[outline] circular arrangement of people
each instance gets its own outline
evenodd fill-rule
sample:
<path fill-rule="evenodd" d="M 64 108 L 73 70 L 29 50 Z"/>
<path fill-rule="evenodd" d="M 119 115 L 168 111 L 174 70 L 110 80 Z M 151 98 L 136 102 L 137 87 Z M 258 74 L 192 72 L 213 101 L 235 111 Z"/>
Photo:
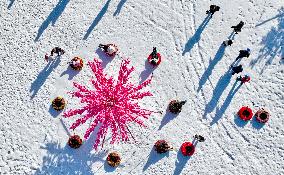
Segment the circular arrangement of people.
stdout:
<path fill-rule="evenodd" d="M 234 1 L 159 0 L 125 0 L 83 1 L 59 0 L 41 1 L 7 0 L 0 2 L 1 11 L 0 26 L 2 59 L 1 64 L 1 136 L 3 143 L 1 154 L 0 174 L 74 175 L 210 175 L 228 174 L 233 175 L 277 175 L 284 174 L 284 124 L 282 117 L 284 110 L 284 66 L 284 3 L 278 0 Z"/>

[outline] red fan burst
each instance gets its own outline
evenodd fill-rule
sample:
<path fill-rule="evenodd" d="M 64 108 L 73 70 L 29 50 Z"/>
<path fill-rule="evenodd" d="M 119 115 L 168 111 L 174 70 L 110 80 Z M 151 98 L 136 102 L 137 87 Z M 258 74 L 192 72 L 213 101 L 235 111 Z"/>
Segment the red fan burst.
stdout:
<path fill-rule="evenodd" d="M 129 140 L 128 136 L 130 132 L 127 126 L 130 122 L 135 122 L 141 126 L 145 126 L 142 119 L 147 119 L 153 111 L 141 108 L 138 104 L 138 99 L 141 99 L 147 96 L 153 96 L 149 91 L 141 92 L 143 88 L 150 84 L 152 77 L 137 86 L 136 86 L 129 81 L 130 75 L 134 70 L 134 67 L 128 67 L 129 61 L 128 59 L 124 59 L 121 64 L 118 77 L 116 81 L 111 77 L 107 78 L 103 71 L 102 65 L 100 61 L 94 58 L 94 62 L 89 62 L 88 64 L 93 72 L 96 76 L 96 80 L 90 79 L 95 89 L 94 90 L 90 90 L 85 87 L 74 82 L 74 86 L 77 90 L 69 93 L 74 97 L 80 98 L 84 106 L 79 109 L 72 109 L 64 113 L 64 117 L 70 117 L 78 114 L 83 116 L 73 123 L 70 129 L 74 129 L 83 124 L 88 120 L 93 119 L 92 123 L 85 133 L 84 137 L 86 140 L 98 125 L 99 128 L 96 140 L 94 144 L 94 148 L 97 149 L 98 145 L 102 142 L 102 147 L 108 130 L 110 127 L 112 135 L 111 145 L 116 142 Z"/>

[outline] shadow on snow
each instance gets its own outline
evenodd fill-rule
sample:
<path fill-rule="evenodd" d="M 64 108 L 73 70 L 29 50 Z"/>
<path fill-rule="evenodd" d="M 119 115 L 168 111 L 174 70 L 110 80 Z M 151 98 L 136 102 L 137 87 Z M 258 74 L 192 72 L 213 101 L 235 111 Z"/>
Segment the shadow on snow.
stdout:
<path fill-rule="evenodd" d="M 8 6 L 8 10 L 9 8 L 10 10 L 13 5 L 15 1 L 16 0 L 10 0 L 10 2 Z"/>
<path fill-rule="evenodd" d="M 216 109 L 216 113 L 215 116 L 210 124 L 211 126 L 219 121 L 222 117 L 226 110 L 230 104 L 234 96 L 237 92 L 240 89 L 241 85 L 239 82 L 239 81 L 235 81 L 235 82 L 232 87 L 227 97 L 221 107 Z M 238 85 L 237 85 L 238 83 L 240 84 Z"/>
<path fill-rule="evenodd" d="M 102 162 L 106 161 L 102 158 L 106 156 L 106 152 L 102 151 L 95 154 L 91 153 L 92 149 L 93 139 L 88 139 L 80 148 L 76 149 L 70 148 L 67 144 L 62 148 L 59 143 L 52 142 L 45 145 L 45 147 L 40 147 L 47 150 L 47 155 L 43 157 L 43 162 L 42 167 L 35 172 L 35 175 L 43 175 L 48 174 L 57 175 L 61 174 L 68 175 L 72 175 L 76 174 L 81 175 L 92 175 L 93 173 L 91 168 L 93 163 L 97 161 Z"/>
<path fill-rule="evenodd" d="M 156 163 L 160 160 L 164 158 L 165 157 L 169 157 L 169 152 L 164 153 L 160 154 L 159 154 L 156 152 L 154 147 L 153 147 L 149 155 L 149 157 L 146 163 L 143 168 L 143 171 L 145 171 L 152 165 Z"/>
<path fill-rule="evenodd" d="M 213 91 L 212 97 L 210 101 L 206 104 L 203 117 L 206 118 L 207 114 L 213 111 L 217 105 L 218 102 L 222 94 L 226 88 L 229 84 L 232 76 L 229 69 L 224 75 L 220 77 L 214 90 Z"/>
<path fill-rule="evenodd" d="M 60 61 L 60 56 L 57 56 L 54 61 L 49 61 L 43 70 L 39 73 L 37 77 L 33 82 L 31 85 L 30 92 L 32 93 L 31 98 L 34 98 L 37 93 L 48 77 L 55 68 L 60 64 L 61 60 Z"/>
<path fill-rule="evenodd" d="M 124 4 L 127 0 L 121 0 L 118 5 L 116 10 L 113 15 L 113 16 L 117 16 L 120 12 Z"/>
<path fill-rule="evenodd" d="M 258 57 L 250 62 L 250 66 L 253 67 L 258 63 L 259 63 L 263 61 L 265 62 L 262 68 L 261 72 L 262 74 L 265 69 L 265 67 L 271 64 L 277 54 L 279 54 L 282 59 L 284 56 L 284 8 L 282 7 L 279 11 L 278 15 L 263 22 L 255 26 L 257 27 L 269 21 L 277 18 L 278 22 L 278 26 L 276 27 L 272 27 L 271 29 L 266 36 L 262 38 L 261 44 L 264 45 L 263 48 L 260 49 Z"/>
<path fill-rule="evenodd" d="M 87 39 L 90 34 L 100 21 L 103 17 L 107 11 L 109 5 L 111 0 L 108 0 L 104 6 L 98 14 L 96 18 L 94 20 L 92 24 L 91 24 L 83 38 L 85 40 Z"/>
<path fill-rule="evenodd" d="M 139 84 L 143 83 L 147 78 L 149 78 L 150 75 L 153 75 L 153 71 L 158 67 L 156 66 L 151 65 L 148 61 L 148 59 L 146 59 L 145 62 L 145 68 L 141 73 L 139 78 L 140 80 Z"/>
<path fill-rule="evenodd" d="M 223 42 L 219 47 L 219 48 L 217 52 L 212 60 L 210 58 L 209 65 L 201 77 L 199 82 L 199 86 L 197 90 L 198 93 L 200 91 L 202 87 L 206 82 L 209 78 L 210 74 L 211 75 L 214 68 L 217 64 L 222 58 L 223 57 L 225 52 L 226 46 L 223 45 Z M 234 36 L 235 35 L 233 31 L 228 38 L 228 39 L 232 39 Z"/>
<path fill-rule="evenodd" d="M 190 51 L 197 42 L 199 42 L 200 38 L 201 35 L 206 26 L 210 20 L 211 19 L 210 17 L 210 13 L 203 21 L 196 31 L 195 30 L 195 34 L 190 38 L 186 44 L 183 52 L 182 55 L 185 55 L 186 52 L 190 52 Z"/>
<path fill-rule="evenodd" d="M 52 11 L 47 18 L 42 24 L 38 30 L 38 33 L 35 39 L 35 41 L 38 41 L 40 37 L 49 25 L 51 22 L 53 27 L 55 23 L 59 17 L 63 12 L 70 0 L 60 0 L 56 6 Z"/>

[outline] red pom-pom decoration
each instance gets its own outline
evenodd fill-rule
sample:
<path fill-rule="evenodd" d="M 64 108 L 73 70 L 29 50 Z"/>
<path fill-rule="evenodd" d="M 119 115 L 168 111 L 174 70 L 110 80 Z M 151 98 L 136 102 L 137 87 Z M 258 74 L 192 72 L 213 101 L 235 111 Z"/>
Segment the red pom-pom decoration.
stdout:
<path fill-rule="evenodd" d="M 70 63 L 70 67 L 75 70 L 81 70 L 83 67 L 83 62 L 82 58 L 78 57 L 74 57 L 71 61 Z"/>
<path fill-rule="evenodd" d="M 239 111 L 238 110 L 238 115 L 242 120 L 247 121 L 251 119 L 253 115 L 252 109 L 251 109 L 248 107 L 241 107 Z"/>
<path fill-rule="evenodd" d="M 192 156 L 194 154 L 195 150 L 195 146 L 190 142 L 184 142 L 181 147 L 181 151 L 184 156 Z"/>
<path fill-rule="evenodd" d="M 121 160 L 121 159 L 118 153 L 117 152 L 113 152 L 109 154 L 107 158 L 107 162 L 110 166 L 115 167 L 116 167 L 120 164 Z"/>
<path fill-rule="evenodd" d="M 161 62 L 161 57 L 160 53 L 157 53 L 157 57 L 155 58 L 154 59 L 151 53 L 148 57 L 148 62 L 154 66 L 158 66 Z"/>
<path fill-rule="evenodd" d="M 107 55 L 110 57 L 111 57 L 115 56 L 118 51 L 118 47 L 114 44 L 105 44 L 107 45 L 100 44 L 99 46 L 105 53 Z"/>
<path fill-rule="evenodd" d="M 68 141 L 68 145 L 72 148 L 76 149 L 79 148 L 82 144 L 82 140 L 79 135 L 73 135 L 72 137 L 71 135 Z"/>
<path fill-rule="evenodd" d="M 269 112 L 262 108 L 263 109 L 259 109 L 256 113 L 255 116 L 256 114 L 256 120 L 261 123 L 266 123 L 269 119 L 270 115 Z"/>
<path fill-rule="evenodd" d="M 156 151 L 158 152 L 156 153 L 160 153 L 158 154 L 169 152 L 167 151 L 174 149 L 168 144 L 169 143 L 164 140 L 158 140 L 155 144 L 154 146 Z"/>

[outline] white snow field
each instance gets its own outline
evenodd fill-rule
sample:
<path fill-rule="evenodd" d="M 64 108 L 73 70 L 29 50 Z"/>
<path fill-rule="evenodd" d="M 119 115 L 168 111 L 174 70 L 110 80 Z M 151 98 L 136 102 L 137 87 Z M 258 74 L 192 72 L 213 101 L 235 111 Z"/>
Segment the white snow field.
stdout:
<path fill-rule="evenodd" d="M 1 85 L 0 96 L 1 100 L 0 141 L 0 174 L 73 175 L 105 174 L 128 175 L 176 175 L 180 174 L 189 175 L 284 175 L 284 169 L 284 91 L 284 58 L 284 0 L 278 0 L 103 0 L 99 1 L 91 0 L 0 0 L 0 27 Z M 130 58 L 135 71 L 132 75 L 132 81 L 138 84 L 153 73 L 152 83 L 148 88 L 154 95 L 140 101 L 141 107 L 162 112 L 151 115 L 150 119 L 145 121 L 147 128 L 141 128 L 134 124 L 129 126 L 135 141 L 111 145 L 108 138 L 102 149 L 93 150 L 92 146 L 96 136 L 95 132 L 79 149 L 73 149 L 66 145 L 69 135 L 75 133 L 83 137 L 85 131 L 88 126 L 88 122 L 72 131 L 68 129 L 77 117 L 67 119 L 62 117 L 63 112 L 59 113 L 54 111 L 51 106 L 52 99 L 59 95 L 64 97 L 68 102 L 66 109 L 76 108 L 81 105 L 77 99 L 71 97 L 67 92 L 73 90 L 72 81 L 91 87 L 90 78 L 95 76 L 87 65 L 78 74 L 68 67 L 68 62 L 75 56 L 83 57 L 85 63 L 96 58 L 103 60 L 104 70 L 109 76 L 117 76 L 122 57 Z M 251 81 L 240 86 L 236 79 L 237 75 L 230 76 L 229 67 L 238 55 L 239 50 L 251 48 L 250 58 L 243 58 L 240 63 L 244 68 L 243 74 L 248 73 L 251 77 Z M 255 119 L 245 122 L 239 119 L 236 115 L 241 106 L 249 106 L 255 112 L 262 107 L 270 111 L 271 117 L 265 125 L 259 124 Z M 206 140 L 197 144 L 195 154 L 189 158 L 182 155 L 179 149 L 183 142 L 192 141 L 195 134 L 202 134 Z M 108 58 L 97 48 L 100 43 L 115 43 L 119 48 L 119 54 L 113 59 Z M 175 149 L 167 154 L 157 154 L 152 148 L 157 139 L 166 139 Z M 67 51 L 62 57 L 51 64 L 44 60 L 45 53 L 50 53 L 51 49 L 58 46 Z M 162 63 L 154 70 L 146 60 L 154 45 L 162 56 Z M 187 100 L 180 114 L 174 115 L 167 112 L 167 106 L 172 99 Z M 225 48 L 220 45 L 232 34 L 232 26 L 242 21 L 246 22 L 241 32 L 234 36 L 234 44 Z M 110 167 L 105 161 L 107 154 L 113 151 L 120 152 L 122 164 L 116 168 Z M 206 11 L 211 4 L 219 5 L 221 9 L 213 15 L 213 19 L 207 19 Z"/>

